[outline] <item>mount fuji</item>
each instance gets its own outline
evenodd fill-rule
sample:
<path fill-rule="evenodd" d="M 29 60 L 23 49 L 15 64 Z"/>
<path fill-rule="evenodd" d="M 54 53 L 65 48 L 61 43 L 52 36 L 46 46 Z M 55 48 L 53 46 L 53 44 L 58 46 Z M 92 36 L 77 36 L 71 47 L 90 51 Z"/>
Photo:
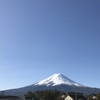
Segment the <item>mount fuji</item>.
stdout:
<path fill-rule="evenodd" d="M 88 87 L 78 83 L 74 81 L 59 73 L 57 74 L 55 74 L 45 79 L 31 85 L 20 88 L 15 89 L 5 90 L 5 95 L 16 95 L 20 96 L 18 95 L 23 95 L 27 93 L 29 91 L 36 92 L 34 91 L 43 90 L 48 90 L 52 89 L 50 90 L 55 90 L 55 89 L 60 91 L 71 92 L 76 92 L 74 91 L 79 92 L 86 94 L 95 93 L 100 93 L 100 89 L 96 88 Z M 0 91 L 0 95 L 2 92 L 3 91 Z"/>
<path fill-rule="evenodd" d="M 55 74 L 37 83 L 34 85 L 41 85 L 54 86 L 63 84 L 77 86 L 84 87 L 84 86 L 71 80 L 65 76 L 59 73 L 60 74 Z"/>

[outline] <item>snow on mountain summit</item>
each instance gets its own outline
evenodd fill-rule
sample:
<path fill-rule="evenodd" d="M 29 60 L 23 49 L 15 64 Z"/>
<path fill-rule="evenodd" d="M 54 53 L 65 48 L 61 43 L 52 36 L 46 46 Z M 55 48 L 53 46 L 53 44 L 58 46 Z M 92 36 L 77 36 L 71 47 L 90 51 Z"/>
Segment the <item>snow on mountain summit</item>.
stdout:
<path fill-rule="evenodd" d="M 60 74 L 55 74 L 41 81 L 36 83 L 35 85 L 44 85 L 51 86 L 49 85 L 53 86 L 62 84 L 71 85 L 84 87 L 84 86 L 71 80 L 65 76 L 59 73 Z"/>

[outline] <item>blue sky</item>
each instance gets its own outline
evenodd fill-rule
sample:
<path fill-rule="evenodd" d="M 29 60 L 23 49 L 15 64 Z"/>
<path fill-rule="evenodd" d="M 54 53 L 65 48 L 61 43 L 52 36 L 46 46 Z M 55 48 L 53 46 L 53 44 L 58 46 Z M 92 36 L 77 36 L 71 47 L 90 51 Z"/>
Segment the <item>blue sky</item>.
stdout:
<path fill-rule="evenodd" d="M 99 78 L 100 74 L 100 0 L 43 0 L 0 0 L 0 80 L 1 78 L 0 85 L 0 90 L 23 87 L 34 83 L 50 76 L 56 73 L 61 73 L 71 79 L 81 84 L 92 87 L 96 87 L 100 88 L 100 82 Z"/>

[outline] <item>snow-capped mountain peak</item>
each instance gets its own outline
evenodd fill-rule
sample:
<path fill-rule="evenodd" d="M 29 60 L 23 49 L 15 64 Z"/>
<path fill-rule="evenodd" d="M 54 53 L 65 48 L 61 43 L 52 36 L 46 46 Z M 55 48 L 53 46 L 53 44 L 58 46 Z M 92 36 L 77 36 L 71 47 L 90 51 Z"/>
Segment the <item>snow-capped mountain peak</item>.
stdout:
<path fill-rule="evenodd" d="M 54 86 L 62 84 L 71 85 L 84 87 L 84 86 L 71 80 L 65 76 L 59 73 L 57 74 L 55 74 L 41 81 L 36 83 L 35 85 L 41 85 Z"/>

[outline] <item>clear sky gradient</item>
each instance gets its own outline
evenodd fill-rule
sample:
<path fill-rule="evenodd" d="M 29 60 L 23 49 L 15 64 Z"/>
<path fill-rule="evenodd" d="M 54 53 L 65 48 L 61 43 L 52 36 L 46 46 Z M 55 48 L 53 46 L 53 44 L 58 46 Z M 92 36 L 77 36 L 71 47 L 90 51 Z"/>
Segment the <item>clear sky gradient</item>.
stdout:
<path fill-rule="evenodd" d="M 96 87 L 100 88 L 100 31 L 100 0 L 0 0 L 0 90 L 23 87 L 24 86 L 30 85 L 48 77 L 56 73 L 61 73 L 71 79 L 81 84 L 92 87 Z"/>

